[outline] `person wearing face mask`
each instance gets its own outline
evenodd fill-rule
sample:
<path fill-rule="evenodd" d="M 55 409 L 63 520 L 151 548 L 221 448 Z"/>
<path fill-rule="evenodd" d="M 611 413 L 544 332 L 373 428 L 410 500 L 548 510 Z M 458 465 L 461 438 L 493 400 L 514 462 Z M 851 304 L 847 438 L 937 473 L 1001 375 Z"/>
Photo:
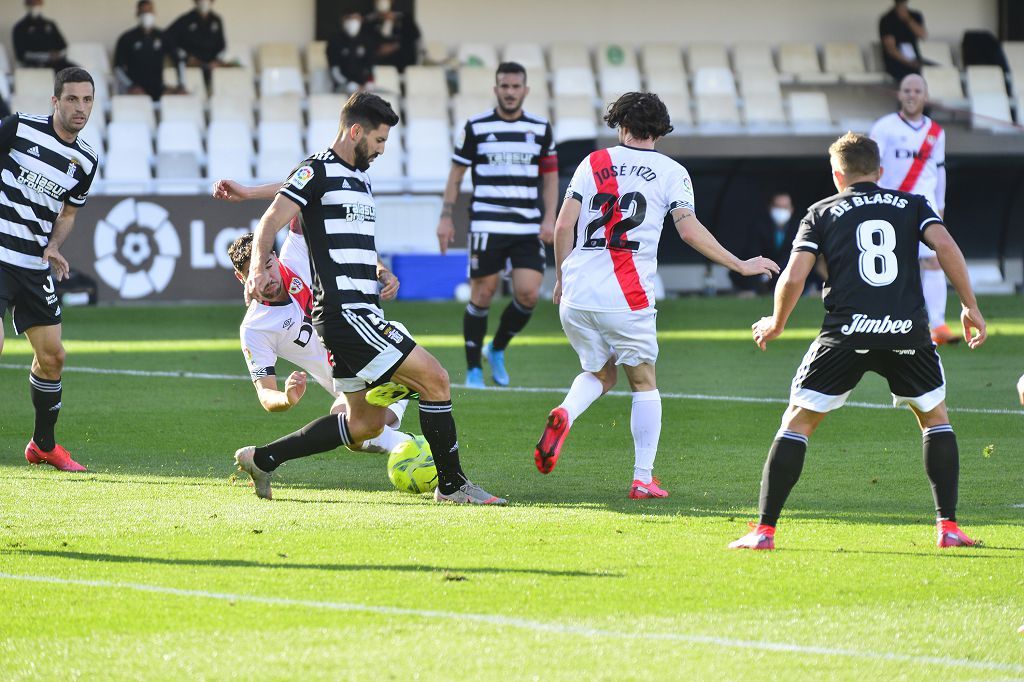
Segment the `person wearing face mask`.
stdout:
<path fill-rule="evenodd" d="M 27 15 L 13 26 L 13 44 L 17 60 L 22 66 L 31 67 L 52 68 L 56 71 L 76 65 L 66 60 L 66 50 L 67 44 L 56 23 L 42 16 L 43 0 L 25 0 Z"/>
<path fill-rule="evenodd" d="M 155 26 L 155 6 L 152 0 L 138 0 L 136 10 L 138 25 L 122 34 L 117 41 L 114 58 L 116 75 L 123 92 L 129 94 L 146 94 L 156 101 L 164 94 L 163 65 L 166 52 L 166 42 L 162 31 Z"/>
<path fill-rule="evenodd" d="M 332 78 L 337 88 L 342 91 L 353 92 L 364 87 L 373 77 L 374 55 L 374 44 L 361 15 L 357 13 L 351 13 L 341 16 L 339 32 L 328 41 L 326 52 Z"/>
<path fill-rule="evenodd" d="M 421 32 L 413 17 L 408 13 L 394 11 L 391 0 L 375 0 L 375 12 L 368 17 L 376 45 L 375 59 L 377 64 L 395 66 L 402 72 L 406 67 L 417 63 L 420 51 Z"/>
<path fill-rule="evenodd" d="M 751 255 L 763 255 L 778 263 L 783 269 L 788 261 L 792 243 L 797 231 L 797 222 L 794 218 L 794 210 L 791 196 L 787 192 L 779 191 L 771 195 L 765 210 L 750 228 L 742 245 L 736 249 L 742 258 L 751 257 Z M 730 278 L 740 296 L 772 293 L 774 281 L 763 277 L 745 277 L 730 271 Z M 814 273 L 809 277 L 814 278 Z"/>
<path fill-rule="evenodd" d="M 210 86 L 212 69 L 224 65 L 220 58 L 226 47 L 225 34 L 221 17 L 212 11 L 212 0 L 196 0 L 195 9 L 180 16 L 166 31 L 165 38 L 169 44 L 168 48 L 174 56 L 178 66 L 179 76 L 179 83 L 184 83 L 184 68 L 189 66 L 202 68 L 207 87 Z"/>

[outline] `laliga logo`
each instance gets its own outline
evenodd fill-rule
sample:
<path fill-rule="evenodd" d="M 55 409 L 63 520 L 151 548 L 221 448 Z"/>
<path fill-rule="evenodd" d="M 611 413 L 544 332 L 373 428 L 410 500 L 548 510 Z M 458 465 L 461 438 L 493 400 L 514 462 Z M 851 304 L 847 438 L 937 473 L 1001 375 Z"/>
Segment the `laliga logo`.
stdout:
<path fill-rule="evenodd" d="M 176 261 L 181 254 L 181 245 L 176 231 L 167 218 L 168 212 L 156 203 L 138 202 L 130 198 L 117 203 L 105 218 L 98 222 L 94 237 L 94 247 L 96 255 L 96 271 L 104 282 L 126 299 L 137 299 L 165 290 L 173 275 Z"/>

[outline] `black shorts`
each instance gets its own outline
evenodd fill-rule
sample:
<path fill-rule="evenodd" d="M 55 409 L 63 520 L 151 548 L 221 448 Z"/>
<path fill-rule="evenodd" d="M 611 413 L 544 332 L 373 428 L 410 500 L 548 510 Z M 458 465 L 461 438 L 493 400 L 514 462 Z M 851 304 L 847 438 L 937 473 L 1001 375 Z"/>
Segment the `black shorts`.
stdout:
<path fill-rule="evenodd" d="M 15 332 L 19 334 L 33 327 L 57 325 L 61 323 L 61 311 L 50 269 L 40 270 L 27 269 L 0 262 L 0 320 L 4 317 L 8 308 L 13 309 L 13 320 Z"/>
<path fill-rule="evenodd" d="M 400 323 L 386 320 L 369 311 L 348 309 L 332 315 L 314 325 L 325 346 L 332 354 L 335 389 L 344 393 L 356 392 L 382 384 L 390 380 L 394 372 L 417 345 L 405 327 Z"/>
<path fill-rule="evenodd" d="M 790 399 L 791 404 L 818 412 L 827 412 L 841 407 L 865 373 L 871 371 L 883 376 L 887 381 L 893 397 L 894 407 L 909 403 L 923 413 L 932 410 L 945 399 L 945 387 L 944 374 L 940 358 L 933 345 L 904 350 L 858 350 L 823 346 L 816 341 L 811 344 L 793 380 Z"/>
<path fill-rule="evenodd" d="M 505 270 L 506 263 L 510 261 L 513 269 L 525 268 L 545 272 L 546 256 L 544 245 L 536 234 L 512 235 L 481 232 L 472 232 L 468 234 L 469 244 L 469 277 L 474 278 L 485 277 Z"/>

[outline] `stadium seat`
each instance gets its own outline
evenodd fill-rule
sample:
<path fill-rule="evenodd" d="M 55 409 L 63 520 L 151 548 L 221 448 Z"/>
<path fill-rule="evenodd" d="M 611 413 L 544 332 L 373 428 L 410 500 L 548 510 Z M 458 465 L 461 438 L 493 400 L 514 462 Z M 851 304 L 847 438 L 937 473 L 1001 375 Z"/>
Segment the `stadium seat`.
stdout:
<path fill-rule="evenodd" d="M 777 72 L 771 46 L 763 43 L 741 43 L 734 46 L 733 51 L 733 68 L 736 73 L 747 71 L 760 72 Z"/>
<path fill-rule="evenodd" d="M 399 192 L 405 190 L 405 179 L 403 164 L 405 153 L 402 147 L 399 136 L 395 135 L 389 139 L 384 154 L 374 160 L 367 172 L 370 178 L 374 193 L 385 192 Z"/>
<path fill-rule="evenodd" d="M 222 60 L 225 64 L 237 64 L 237 67 L 226 67 L 229 68 L 240 68 L 247 71 L 252 75 L 256 71 L 253 57 L 254 51 L 251 45 L 244 43 L 237 43 L 232 41 L 228 43 L 223 55 Z M 222 70 L 218 68 L 213 71 Z"/>
<path fill-rule="evenodd" d="M 505 46 L 503 53 L 503 61 L 515 62 L 521 64 L 529 72 L 533 69 L 537 69 L 546 70 L 547 66 L 543 51 L 540 45 L 536 43 L 511 43 Z"/>
<path fill-rule="evenodd" d="M 10 104 L 11 112 L 20 112 L 35 115 L 49 115 L 54 111 L 51 103 L 52 93 L 48 94 L 21 94 L 16 92 L 12 97 Z M 97 110 L 90 117 L 90 122 L 99 122 L 100 128 L 105 128 L 105 123 L 102 111 Z"/>
<path fill-rule="evenodd" d="M 446 147 L 411 147 L 406 156 L 407 174 L 410 184 L 410 189 L 415 192 L 436 192 L 444 189 L 451 166 L 450 150 Z"/>
<path fill-rule="evenodd" d="M 151 172 L 149 159 L 132 149 L 111 148 L 103 164 L 104 187 L 107 194 L 116 195 L 134 195 L 143 194 L 149 191 L 151 183 Z"/>
<path fill-rule="evenodd" d="M 585 118 L 562 117 L 557 118 L 554 124 L 553 129 L 554 140 L 557 145 L 568 141 L 579 140 L 592 140 L 597 138 L 598 132 L 598 128 L 593 116 Z"/>
<path fill-rule="evenodd" d="M 12 72 L 11 63 L 8 54 L 7 47 L 2 43 L 0 43 L 0 72 L 7 74 L 11 74 Z"/>
<path fill-rule="evenodd" d="M 233 98 L 239 102 L 252 102 L 256 97 L 256 92 L 251 71 L 243 68 L 224 68 L 213 69 L 211 85 L 212 96 L 225 96 Z"/>
<path fill-rule="evenodd" d="M 481 67 L 489 69 L 493 69 L 497 67 L 498 63 L 497 51 L 492 43 L 462 43 L 458 48 L 456 54 L 457 60 L 460 66 Z"/>
<path fill-rule="evenodd" d="M 112 121 L 109 125 L 107 131 L 108 150 L 110 154 L 125 152 L 130 152 L 141 156 L 148 161 L 153 156 L 152 132 L 149 126 L 143 122 L 136 120 L 132 121 Z"/>
<path fill-rule="evenodd" d="M 733 72 L 726 67 L 701 67 L 694 72 L 693 91 L 695 96 L 736 96 L 736 87 Z"/>
<path fill-rule="evenodd" d="M 918 50 L 923 60 L 937 66 L 946 66 L 951 67 L 955 65 L 952 55 L 950 44 L 942 41 L 932 40 L 918 41 Z"/>
<path fill-rule="evenodd" d="M 987 94 L 998 94 L 1007 95 L 1006 81 L 1003 69 L 999 66 L 985 65 L 971 65 L 966 68 L 967 95 L 972 98 L 978 95 Z"/>
<path fill-rule="evenodd" d="M 194 193 L 198 191 L 202 176 L 200 162 L 195 155 L 185 152 L 169 152 L 158 154 L 155 162 L 156 176 L 161 182 L 156 187 L 157 193 L 164 194 L 171 194 Z"/>
<path fill-rule="evenodd" d="M 7 74 L 0 69 L 0 95 L 8 102 L 10 101 L 12 94 L 12 84 Z"/>
<path fill-rule="evenodd" d="M 90 117 L 90 120 L 79 134 L 80 139 L 85 142 L 97 152 L 101 159 L 105 156 L 105 145 L 103 139 L 103 132 L 105 128 L 96 122 L 104 120 L 102 116 Z"/>
<path fill-rule="evenodd" d="M 922 67 L 922 74 L 927 84 L 930 101 L 949 107 L 958 108 L 966 107 L 967 103 L 959 70 L 951 66 L 926 66 Z"/>
<path fill-rule="evenodd" d="M 595 51 L 595 60 L 597 70 L 625 68 L 637 69 L 636 47 L 615 42 L 606 42 L 598 45 Z"/>
<path fill-rule="evenodd" d="M 685 93 L 658 93 L 668 110 L 671 123 L 674 127 L 673 134 L 679 135 L 688 132 L 693 126 L 693 116 L 691 110 L 691 106 L 689 95 Z"/>
<path fill-rule="evenodd" d="M 228 150 L 210 149 L 207 161 L 207 178 L 212 181 L 220 179 L 232 179 L 242 182 L 250 181 L 253 177 L 251 157 L 235 153 Z"/>
<path fill-rule="evenodd" d="M 470 66 L 461 66 L 458 71 L 458 91 L 460 94 L 483 95 L 492 95 L 495 84 L 495 76 L 494 69 Z"/>
<path fill-rule="evenodd" d="M 300 128 L 296 123 L 284 121 L 261 121 L 257 130 L 258 145 L 260 153 L 270 150 L 281 150 L 288 151 L 293 155 L 300 154 L 303 147 L 300 132 Z"/>
<path fill-rule="evenodd" d="M 579 69 L 591 69 L 591 62 L 588 49 L 584 44 L 578 43 L 563 42 L 550 44 L 548 52 L 550 68 L 552 72 L 562 69 L 570 68 Z"/>
<path fill-rule="evenodd" d="M 328 121 L 333 125 L 338 127 L 340 119 L 340 113 L 347 99 L 345 96 L 333 94 L 314 94 L 309 96 L 308 103 L 309 119 L 311 124 L 316 121 Z"/>
<path fill-rule="evenodd" d="M 299 69 L 295 67 L 271 67 L 262 69 L 260 76 L 260 85 L 259 90 L 262 97 L 286 95 L 291 95 L 301 97 L 305 95 L 305 87 L 303 77 Z"/>
<path fill-rule="evenodd" d="M 662 97 L 669 95 L 677 95 L 681 94 L 688 95 L 688 87 L 685 75 L 679 68 L 653 67 L 646 69 L 646 90 Z"/>
<path fill-rule="evenodd" d="M 205 122 L 202 101 L 197 95 L 164 95 L 159 103 L 161 121 L 191 121 L 202 130 L 205 126 Z"/>
<path fill-rule="evenodd" d="M 175 153 L 191 153 L 199 160 L 203 155 L 202 139 L 199 129 L 193 121 L 163 121 L 158 126 L 156 136 L 158 154 Z"/>
<path fill-rule="evenodd" d="M 447 125 L 449 120 L 448 109 L 448 101 L 447 97 L 429 96 L 415 96 L 406 98 L 403 104 L 406 121 L 419 121 L 431 119 L 441 120 Z"/>
<path fill-rule="evenodd" d="M 815 84 L 824 84 L 837 83 L 839 79 L 838 75 L 823 73 L 821 67 L 816 46 L 809 43 L 783 43 L 779 49 L 779 69 L 782 74 L 794 78 L 798 83 Z"/>
<path fill-rule="evenodd" d="M 281 96 L 261 97 L 258 106 L 259 122 L 292 122 L 301 127 L 303 121 L 300 100 L 294 96 L 282 95 Z"/>
<path fill-rule="evenodd" d="M 687 69 L 692 76 L 702 69 L 729 69 L 729 63 L 725 45 L 721 43 L 693 43 L 687 50 Z"/>
<path fill-rule="evenodd" d="M 202 71 L 199 67 L 186 67 L 185 72 L 184 86 L 187 92 L 197 96 L 205 101 L 208 95 Z M 174 67 L 169 66 L 164 68 L 163 77 L 165 85 L 173 88 L 179 84 L 178 75 L 178 70 Z"/>
<path fill-rule="evenodd" d="M 468 118 L 495 108 L 495 99 L 493 95 L 489 96 L 466 94 L 458 94 L 453 101 L 453 112 L 454 130 L 456 137 L 463 128 Z M 533 99 L 532 94 L 528 100 L 526 109 L 530 109 Z"/>
<path fill-rule="evenodd" d="M 451 128 L 446 120 L 434 118 L 425 118 L 423 119 L 412 119 L 403 127 L 402 134 L 404 141 L 404 146 L 407 150 L 428 148 L 436 150 L 440 148 L 445 150 L 444 155 L 450 158 L 452 137 Z"/>
<path fill-rule="evenodd" d="M 595 110 L 592 98 L 585 96 L 569 96 L 555 99 L 554 106 L 555 119 L 568 118 L 595 118 Z"/>
<path fill-rule="evenodd" d="M 305 156 L 300 152 L 301 148 L 298 144 L 290 149 L 275 149 L 261 150 L 257 157 L 256 171 L 255 176 L 259 182 L 271 182 L 284 181 L 289 174 Z"/>
<path fill-rule="evenodd" d="M 406 69 L 404 76 L 405 84 L 405 93 L 407 97 L 419 96 L 448 97 L 448 87 L 444 69 L 433 66 L 411 66 Z"/>
<path fill-rule="evenodd" d="M 881 72 L 870 72 L 866 70 L 863 54 L 859 45 L 851 42 L 832 42 L 825 44 L 823 52 L 824 56 L 824 68 L 825 72 L 839 75 L 844 82 L 855 84 L 883 83 L 887 76 Z"/>
<path fill-rule="evenodd" d="M 584 96 L 595 97 L 597 93 L 593 73 L 589 67 L 567 67 L 555 69 L 553 76 L 553 92 L 556 99 L 568 96 Z"/>
<path fill-rule="evenodd" d="M 225 122 L 244 122 L 251 130 L 254 122 L 254 117 L 251 102 L 244 101 L 240 103 L 229 96 L 214 96 L 209 100 L 210 112 L 210 122 L 218 121 Z"/>
<path fill-rule="evenodd" d="M 54 73 L 52 69 L 44 68 L 31 68 L 19 67 L 14 70 L 14 92 L 19 95 L 29 96 L 38 95 L 52 96 L 54 88 Z"/>
<path fill-rule="evenodd" d="M 649 74 L 653 71 L 663 71 L 670 70 L 681 71 L 683 66 L 682 51 L 678 44 L 668 43 L 651 43 L 640 46 L 640 59 L 645 73 Z"/>
<path fill-rule="evenodd" d="M 401 92 L 401 82 L 400 75 L 396 67 L 390 66 L 376 66 L 374 69 L 374 76 L 373 85 L 378 94 L 386 98 L 400 96 Z"/>
<path fill-rule="evenodd" d="M 451 49 L 446 45 L 437 41 L 431 41 L 429 40 L 424 42 L 424 65 L 441 66 L 447 65 L 451 57 Z"/>
<path fill-rule="evenodd" d="M 302 67 L 298 50 L 294 44 L 281 42 L 259 44 L 257 51 L 258 66 L 261 72 L 273 68 L 290 68 L 300 71 Z"/>
<path fill-rule="evenodd" d="M 124 121 L 136 121 L 144 123 L 151 131 L 156 125 L 153 100 L 147 95 L 115 95 L 111 100 L 111 122 Z"/>
<path fill-rule="evenodd" d="M 788 95 L 790 118 L 794 132 L 801 133 L 818 134 L 831 132 L 833 128 L 832 120 L 826 95 L 820 92 L 793 92 Z"/>
<path fill-rule="evenodd" d="M 781 99 L 782 96 L 778 73 L 774 70 L 752 70 L 737 72 L 740 94 L 745 98 L 758 95 L 772 97 Z"/>
<path fill-rule="evenodd" d="M 973 128 L 995 132 L 1014 132 L 1012 125 L 1012 120 L 1009 103 L 1009 99 L 1005 93 L 985 92 L 970 96 L 971 124 Z"/>
<path fill-rule="evenodd" d="M 252 131 L 245 122 L 233 121 L 222 121 L 216 120 L 211 122 L 206 131 L 206 145 L 210 158 L 215 152 L 244 157 L 246 161 L 250 162 L 254 154 Z"/>
<path fill-rule="evenodd" d="M 306 44 L 304 53 L 306 72 L 310 94 L 326 94 L 334 90 L 334 83 L 331 79 L 331 69 L 327 61 L 327 40 L 315 40 Z"/>
<path fill-rule="evenodd" d="M 90 72 L 91 75 L 101 74 L 107 76 L 111 74 L 111 63 L 106 48 L 102 43 L 94 42 L 73 42 L 68 44 L 66 54 L 68 61 L 78 65 Z"/>
<path fill-rule="evenodd" d="M 1024 41 L 1004 41 L 1002 45 L 1013 81 L 1014 91 L 1017 95 L 1024 94 Z"/>
<path fill-rule="evenodd" d="M 640 74 L 636 67 L 606 67 L 600 71 L 598 77 L 601 97 L 604 103 L 614 102 L 618 97 L 627 92 L 636 92 L 642 89 Z"/>
<path fill-rule="evenodd" d="M 305 144 L 306 155 L 309 155 L 323 151 L 331 145 L 338 132 L 339 124 L 337 120 L 317 119 L 319 120 L 312 120 L 306 131 Z M 389 137 L 398 137 L 394 135 Z"/>
<path fill-rule="evenodd" d="M 715 134 L 736 132 L 740 125 L 740 118 L 735 97 L 731 95 L 719 94 L 706 94 L 696 96 L 696 121 L 698 128 L 701 132 Z"/>
<path fill-rule="evenodd" d="M 787 123 L 781 94 L 755 93 L 744 96 L 744 122 L 750 132 L 763 132 L 778 131 L 784 129 Z"/>

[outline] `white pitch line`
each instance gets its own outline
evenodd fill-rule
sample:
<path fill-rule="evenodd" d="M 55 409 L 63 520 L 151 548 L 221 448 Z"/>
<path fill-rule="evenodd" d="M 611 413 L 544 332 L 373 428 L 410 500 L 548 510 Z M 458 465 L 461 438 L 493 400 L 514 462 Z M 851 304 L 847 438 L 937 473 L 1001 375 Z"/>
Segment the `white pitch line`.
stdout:
<path fill-rule="evenodd" d="M 159 371 L 82 367 L 66 367 L 63 371 L 68 372 L 145 377 L 199 379 L 204 380 L 251 381 L 249 377 L 235 375 L 178 371 Z M 661 398 L 706 401 L 715 401 L 762 404 L 788 404 L 789 400 L 785 398 L 739 396 L 724 396 L 670 392 L 661 392 Z M 569 389 L 550 387 L 471 387 L 460 384 L 453 384 L 453 388 L 469 390 L 542 394 L 565 394 Z M 1024 410 L 992 408 L 950 407 L 948 411 L 963 413 L 1024 416 Z M 890 404 L 850 401 L 844 404 L 849 407 L 888 410 L 896 409 Z M 0 369 L 28 371 L 28 366 L 0 362 Z M 623 397 L 630 397 L 632 393 L 625 391 L 610 391 L 608 395 Z"/>
<path fill-rule="evenodd" d="M 1024 665 L 936 656 L 919 656 L 907 654 L 804 645 L 782 642 L 751 640 L 670 632 L 651 632 L 619 631 L 491 614 L 419 609 L 350 603 L 204 591 L 145 584 L 63 578 L 51 576 L 13 574 L 0 572 L 0 579 L 17 581 L 123 590 L 226 601 L 394 616 L 404 616 L 478 623 L 538 632 L 596 638 L 630 639 L 680 642 L 734 649 L 743 649 L 918 664 L 944 667 L 1024 673 Z"/>

